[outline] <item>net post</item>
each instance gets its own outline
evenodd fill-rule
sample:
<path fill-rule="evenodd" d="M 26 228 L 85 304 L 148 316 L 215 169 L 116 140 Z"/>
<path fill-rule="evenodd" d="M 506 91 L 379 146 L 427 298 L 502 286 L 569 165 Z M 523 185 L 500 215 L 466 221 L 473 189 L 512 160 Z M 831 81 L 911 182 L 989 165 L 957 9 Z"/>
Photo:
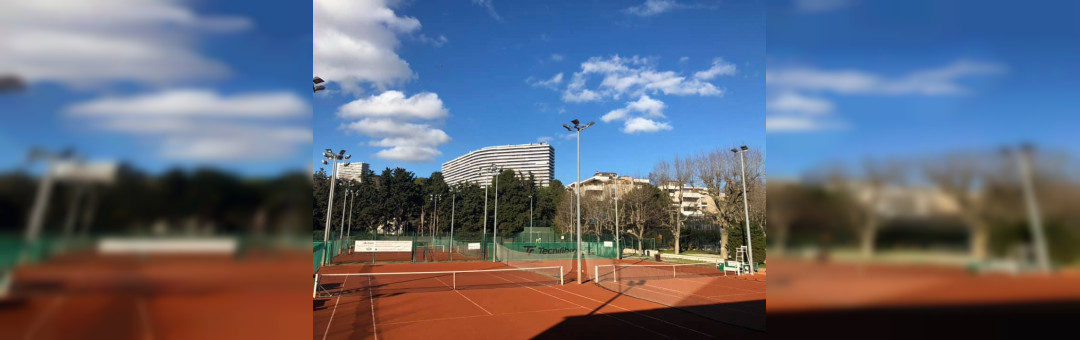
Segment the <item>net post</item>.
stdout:
<path fill-rule="evenodd" d="M 600 283 L 598 282 L 599 280 L 598 269 L 599 265 L 595 265 L 597 266 L 594 266 L 594 283 Z"/>
<path fill-rule="evenodd" d="M 456 272 L 454 272 L 452 273 L 453 289 L 456 290 Z"/>
<path fill-rule="evenodd" d="M 673 270 L 673 278 L 677 277 L 676 276 L 676 268 L 673 264 L 672 268 Z"/>
<path fill-rule="evenodd" d="M 315 298 L 317 293 L 318 281 L 318 274 L 315 274 L 315 278 L 313 286 L 313 295 L 312 293 L 313 298 Z"/>
<path fill-rule="evenodd" d="M 559 276 L 560 278 L 560 285 L 564 285 L 564 275 L 563 266 L 560 266 Z"/>
<path fill-rule="evenodd" d="M 617 277 L 616 266 L 614 265 L 612 265 L 613 271 L 613 281 L 616 282 L 617 282 Z"/>

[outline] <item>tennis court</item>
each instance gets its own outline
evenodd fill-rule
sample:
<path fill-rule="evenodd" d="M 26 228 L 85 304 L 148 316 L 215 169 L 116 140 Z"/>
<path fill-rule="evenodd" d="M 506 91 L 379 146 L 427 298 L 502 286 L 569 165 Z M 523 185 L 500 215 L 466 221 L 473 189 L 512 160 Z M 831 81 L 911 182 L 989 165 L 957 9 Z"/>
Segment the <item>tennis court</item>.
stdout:
<path fill-rule="evenodd" d="M 277 251 L 268 257 L 238 260 L 230 256 L 105 256 L 91 252 L 64 254 L 44 263 L 16 268 L 12 290 L 22 298 L 0 306 L 0 339 L 216 339 L 227 338 L 294 339 L 306 336 L 307 326 L 295 321 L 308 317 L 303 296 L 307 282 L 294 274 L 306 270 L 309 255 L 303 251 Z"/>
<path fill-rule="evenodd" d="M 475 338 L 521 339 L 534 338 L 645 338 L 662 339 L 735 338 L 764 338 L 766 333 L 741 325 L 719 322 L 694 313 L 612 291 L 591 283 L 578 285 L 570 275 L 572 268 L 550 265 L 552 261 L 525 268 L 512 267 L 502 263 L 482 262 L 327 266 L 322 268 L 314 300 L 314 339 Z M 762 310 L 764 310 L 764 282 L 755 282 L 760 285 Z"/>
<path fill-rule="evenodd" d="M 728 275 L 714 264 L 708 263 L 699 264 L 622 264 L 598 265 L 594 267 L 595 282 L 602 287 L 626 295 L 672 307 L 680 308 L 713 320 L 747 327 L 758 330 L 765 331 L 765 274 L 745 275 L 740 276 Z"/>

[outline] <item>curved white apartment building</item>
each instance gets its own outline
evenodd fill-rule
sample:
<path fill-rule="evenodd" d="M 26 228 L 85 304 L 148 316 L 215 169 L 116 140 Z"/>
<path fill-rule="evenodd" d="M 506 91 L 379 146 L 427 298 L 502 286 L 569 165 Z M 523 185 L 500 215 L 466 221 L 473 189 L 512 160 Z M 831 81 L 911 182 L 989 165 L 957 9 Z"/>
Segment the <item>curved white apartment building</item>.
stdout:
<path fill-rule="evenodd" d="M 529 143 L 531 144 L 509 145 L 485 147 L 468 153 L 442 164 L 442 173 L 447 184 L 455 184 L 468 181 L 478 183 L 482 186 L 488 185 L 495 174 L 483 169 L 489 168 L 493 165 L 506 169 L 511 169 L 522 176 L 528 177 L 531 172 L 540 186 L 547 187 L 554 177 L 554 150 L 552 146 L 544 143 Z"/>

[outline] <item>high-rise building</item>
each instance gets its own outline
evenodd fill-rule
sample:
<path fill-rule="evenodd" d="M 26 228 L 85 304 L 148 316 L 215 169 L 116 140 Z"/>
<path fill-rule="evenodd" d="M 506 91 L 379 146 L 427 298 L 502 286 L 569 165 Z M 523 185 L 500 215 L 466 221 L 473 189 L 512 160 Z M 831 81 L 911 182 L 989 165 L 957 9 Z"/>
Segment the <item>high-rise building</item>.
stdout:
<path fill-rule="evenodd" d="M 337 175 L 340 179 L 357 181 L 358 182 L 362 182 L 362 175 L 369 170 L 369 164 L 361 162 L 353 162 L 348 166 L 344 166 L 344 162 L 339 161 L 338 165 L 338 171 Z"/>
<path fill-rule="evenodd" d="M 492 146 L 475 150 L 442 164 L 442 171 L 445 181 L 449 184 L 456 184 L 464 182 L 480 183 L 481 187 L 489 184 L 495 174 L 483 169 L 489 168 L 493 165 L 505 169 L 513 170 L 525 178 L 532 174 L 539 186 L 549 186 L 554 177 L 554 150 L 552 146 L 545 143 L 532 143 L 516 145 Z"/>

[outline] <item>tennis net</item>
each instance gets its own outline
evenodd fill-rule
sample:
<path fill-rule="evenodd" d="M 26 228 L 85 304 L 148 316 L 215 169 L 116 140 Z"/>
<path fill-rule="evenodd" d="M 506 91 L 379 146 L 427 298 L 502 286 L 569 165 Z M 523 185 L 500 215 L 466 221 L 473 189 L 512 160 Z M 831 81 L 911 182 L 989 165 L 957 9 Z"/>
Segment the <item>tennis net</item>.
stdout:
<path fill-rule="evenodd" d="M 655 265 L 621 265 L 617 264 L 603 265 L 598 265 L 594 267 L 594 272 L 595 282 L 599 284 L 606 282 L 617 282 L 620 280 L 633 280 L 666 279 L 687 277 L 721 276 L 727 273 L 719 268 L 717 264 L 711 263 L 700 263 L 698 264 L 677 264 Z"/>
<path fill-rule="evenodd" d="M 361 295 L 381 296 L 412 292 L 420 292 L 518 287 L 523 286 L 547 286 L 564 284 L 562 266 L 551 267 L 520 268 L 450 271 L 422 272 L 351 273 L 323 274 L 316 275 L 313 297 L 327 297 Z"/>

